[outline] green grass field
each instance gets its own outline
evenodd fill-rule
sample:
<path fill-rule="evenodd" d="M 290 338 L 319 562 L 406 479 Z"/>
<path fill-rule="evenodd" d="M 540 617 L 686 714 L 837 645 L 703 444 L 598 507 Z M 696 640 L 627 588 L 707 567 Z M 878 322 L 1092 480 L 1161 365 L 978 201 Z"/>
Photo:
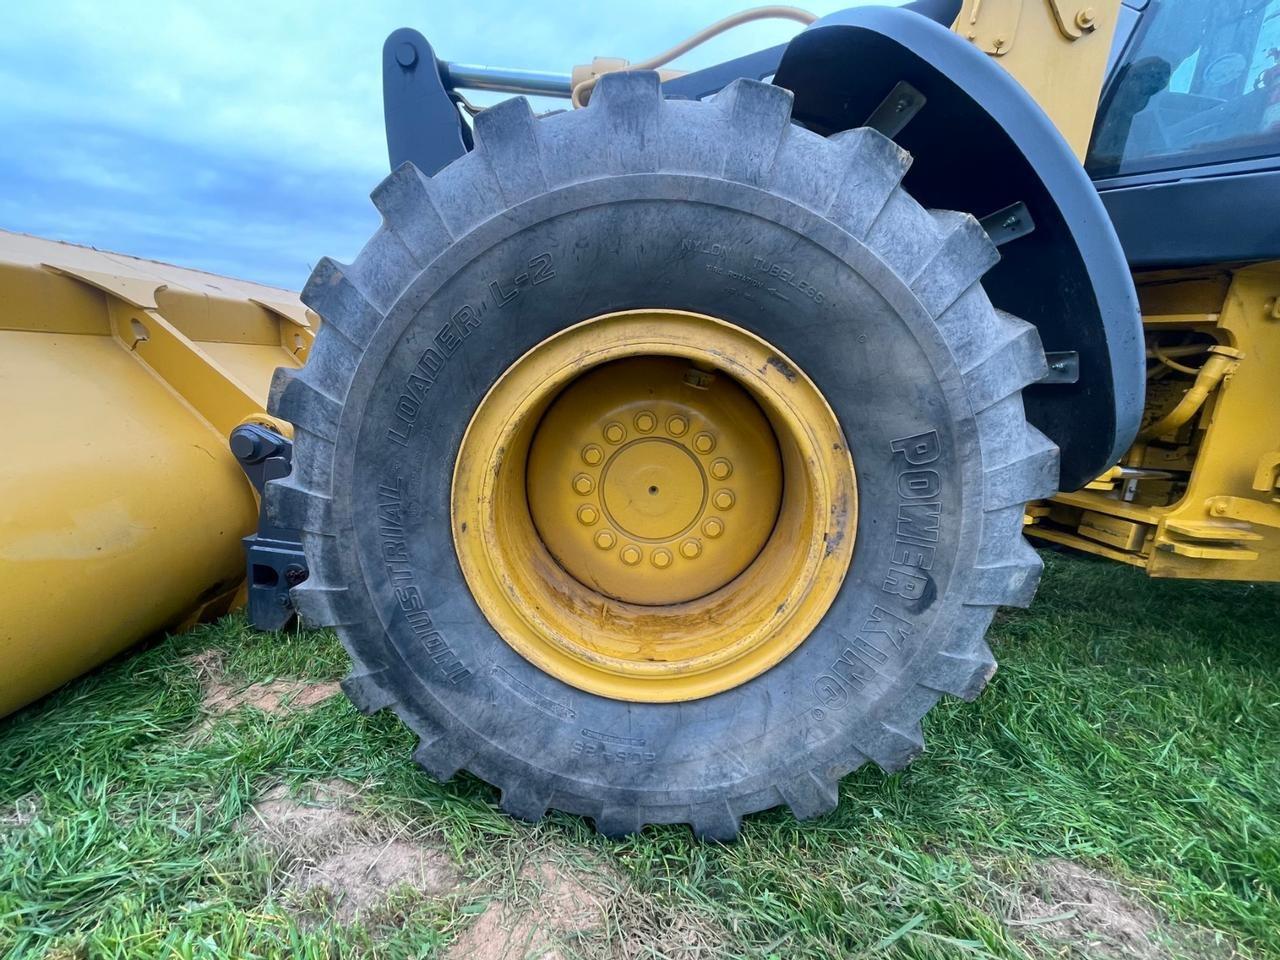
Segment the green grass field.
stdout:
<path fill-rule="evenodd" d="M 891 778 L 867 768 L 846 779 L 838 812 L 802 825 L 780 810 L 749 818 L 739 844 L 697 844 L 684 828 L 651 828 L 627 842 L 602 841 L 575 817 L 555 816 L 534 828 L 502 817 L 489 787 L 468 778 L 437 785 L 410 763 L 412 736 L 391 716 L 362 717 L 340 696 L 305 705 L 329 690 L 280 680 L 336 681 L 345 670 L 346 656 L 330 633 L 261 636 L 233 617 L 121 659 L 0 724 L 0 953 L 12 957 L 521 956 L 556 940 L 551 956 L 693 957 L 1280 957 L 1280 590 L 1272 586 L 1151 581 L 1116 565 L 1052 554 L 1035 608 L 999 616 L 992 637 L 1001 670 L 977 704 L 945 702 L 926 720 L 928 751 L 912 768 Z M 427 856 L 439 876 L 431 889 L 395 888 L 351 918 L 335 895 L 305 881 L 308 867 L 355 837 L 369 849 Z M 342 808 L 320 847 L 315 831 L 267 834 L 255 806 L 265 795 L 309 813 Z M 260 710 L 234 691 L 264 681 L 297 698 L 292 708 Z M 488 934 L 543 930 L 501 953 Z M 307 800 L 336 779 L 351 785 L 339 801 Z M 569 899 L 589 906 L 580 922 L 563 922 Z M 210 696 L 210 669 L 222 685 L 222 701 Z"/>

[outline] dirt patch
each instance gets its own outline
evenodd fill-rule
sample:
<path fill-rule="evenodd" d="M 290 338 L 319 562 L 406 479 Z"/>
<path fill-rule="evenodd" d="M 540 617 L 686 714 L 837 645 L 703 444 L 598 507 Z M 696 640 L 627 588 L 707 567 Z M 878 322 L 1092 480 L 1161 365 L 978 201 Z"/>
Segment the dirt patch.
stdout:
<path fill-rule="evenodd" d="M 39 799 L 34 793 L 17 799 L 11 807 L 0 810 L 0 832 L 18 830 L 28 827 L 38 819 L 41 811 Z"/>
<path fill-rule="evenodd" d="M 1162 920 L 1136 891 L 1099 872 L 1066 860 L 1053 860 L 1043 864 L 1037 877 L 1021 886 L 1007 921 L 1015 936 L 1027 947 L 1038 947 L 1053 957 L 1089 958 L 1093 960 L 1160 960 L 1190 957 L 1203 958 L 1232 956 L 1231 949 L 1216 949 L 1214 944 L 1197 944 L 1196 939 Z"/>
<path fill-rule="evenodd" d="M 509 897 L 494 900 L 454 942 L 445 956 L 450 960 L 562 960 L 570 955 L 564 949 L 584 940 L 600 942 L 603 938 L 612 892 L 604 881 L 604 873 L 581 871 L 550 861 L 527 864 L 520 872 L 515 891 Z"/>
<path fill-rule="evenodd" d="M 718 922 L 681 907 L 677 899 L 659 898 L 639 890 L 605 862 L 571 862 L 571 854 L 551 848 L 538 851 L 519 869 L 514 883 L 492 901 L 449 947 L 445 960 L 567 960 L 581 958 L 620 960 L 661 957 L 665 960 L 713 960 L 728 954 L 729 934 Z"/>
<path fill-rule="evenodd" d="M 244 686 L 238 686 L 228 680 L 224 672 L 222 654 L 218 651 L 208 651 L 188 658 L 188 662 L 196 672 L 201 684 L 203 704 L 206 713 L 213 717 L 225 715 L 243 707 L 251 707 L 270 714 L 278 714 L 311 707 L 339 693 L 341 687 L 335 682 L 321 682 L 292 679 L 281 679 Z"/>
<path fill-rule="evenodd" d="M 359 797 L 359 789 L 346 781 L 336 779 L 309 784 L 296 796 L 292 795 L 286 785 L 280 785 L 267 792 L 245 817 L 245 824 L 254 835 L 267 841 L 273 848 L 308 853 L 327 852 L 342 845 L 361 833 L 362 823 L 352 808 Z"/>
<path fill-rule="evenodd" d="M 457 874 L 444 852 L 411 843 L 393 840 L 386 842 L 357 842 L 307 865 L 291 889 L 299 894 L 318 892 L 334 918 L 341 923 L 348 923 L 382 905 L 391 893 L 407 889 L 424 896 L 438 896 L 452 892 L 457 882 Z"/>
<path fill-rule="evenodd" d="M 480 907 L 478 915 L 467 917 L 445 955 L 446 960 L 569 960 L 573 958 L 711 960 L 724 956 L 732 937 L 716 919 L 693 912 L 676 899 L 639 891 L 604 858 L 557 844 L 535 844 L 530 836 L 501 842 L 495 850 L 500 866 L 473 883 L 463 879 L 446 850 L 430 838 L 407 835 L 362 812 L 361 788 L 339 779 L 309 784 L 294 793 L 282 785 L 267 793 L 241 820 L 242 828 L 277 858 L 278 895 L 308 927 L 332 918 L 343 924 L 358 920 L 375 925 L 397 922 L 392 893 L 408 891 L 425 898 L 463 896 Z"/>
<path fill-rule="evenodd" d="M 352 807 L 358 804 L 359 792 L 353 785 L 337 779 L 309 785 L 299 796 L 291 796 L 284 786 L 269 792 L 245 817 L 244 826 L 279 857 L 284 877 L 285 899 L 298 905 L 303 920 L 316 921 L 328 914 L 341 923 L 350 922 L 379 908 L 391 893 L 408 889 L 428 897 L 452 892 L 459 878 L 447 853 L 432 844 L 381 830 Z"/>

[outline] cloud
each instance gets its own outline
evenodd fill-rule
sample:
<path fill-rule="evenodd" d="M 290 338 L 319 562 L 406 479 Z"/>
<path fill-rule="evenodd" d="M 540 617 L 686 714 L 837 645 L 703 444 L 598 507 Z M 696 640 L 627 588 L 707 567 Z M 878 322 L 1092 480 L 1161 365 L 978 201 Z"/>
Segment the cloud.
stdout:
<path fill-rule="evenodd" d="M 719 0 L 652 0 L 643 4 L 475 2 L 464 4 L 400 0 L 369 4 L 326 2 L 96 2 L 57 0 L 7 9 L 0 48 L 0 227 L 187 265 L 297 289 L 321 254 L 349 260 L 378 223 L 367 194 L 386 173 L 380 70 L 381 42 L 397 26 L 414 26 L 426 35 L 442 59 L 562 72 L 599 54 L 644 59 L 740 6 Z M 690 55 L 681 64 L 695 68 L 780 42 L 798 29 L 793 23 L 746 26 Z M 823 2 L 812 7 L 820 14 L 847 4 Z"/>

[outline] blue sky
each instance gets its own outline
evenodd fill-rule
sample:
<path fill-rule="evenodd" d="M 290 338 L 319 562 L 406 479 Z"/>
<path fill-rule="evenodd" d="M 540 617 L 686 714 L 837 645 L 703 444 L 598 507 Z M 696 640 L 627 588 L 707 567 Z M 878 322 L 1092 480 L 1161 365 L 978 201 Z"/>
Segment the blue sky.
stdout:
<path fill-rule="evenodd" d="M 182 2 L 54 0 L 42 3 L 3 3 L 0 28 L 0 228 L 65 240 L 297 289 L 322 254 L 349 260 L 378 223 L 367 194 L 387 172 L 380 85 L 380 46 L 391 29 L 409 25 L 423 32 L 443 59 L 564 72 L 598 54 L 643 59 L 746 4 L 738 0 L 647 0 L 643 3 L 529 2 L 494 0 L 391 2 Z M 785 40 L 799 25 L 783 22 L 742 27 L 682 60 L 681 66 L 701 66 Z M 818 14 L 852 4 L 839 1 L 804 4 Z"/>

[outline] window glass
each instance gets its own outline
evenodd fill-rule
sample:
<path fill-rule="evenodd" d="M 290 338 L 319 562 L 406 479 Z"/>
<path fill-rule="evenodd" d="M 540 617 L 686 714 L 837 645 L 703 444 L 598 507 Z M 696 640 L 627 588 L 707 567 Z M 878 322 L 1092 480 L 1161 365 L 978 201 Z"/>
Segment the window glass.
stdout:
<path fill-rule="evenodd" d="M 1102 104 L 1086 164 L 1094 177 L 1193 166 L 1207 163 L 1280 154 L 1280 0 L 1153 0 Z"/>

